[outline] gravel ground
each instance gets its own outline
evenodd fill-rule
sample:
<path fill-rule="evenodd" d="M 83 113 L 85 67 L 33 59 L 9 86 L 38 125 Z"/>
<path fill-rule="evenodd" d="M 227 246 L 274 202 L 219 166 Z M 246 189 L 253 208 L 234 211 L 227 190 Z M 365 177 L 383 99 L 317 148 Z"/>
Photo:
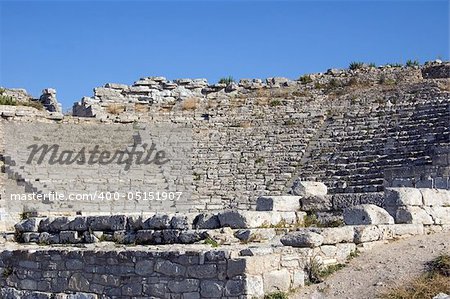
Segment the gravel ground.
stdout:
<path fill-rule="evenodd" d="M 369 251 L 360 254 L 360 256 L 350 261 L 347 266 L 329 277 L 322 283 L 305 287 L 296 292 L 292 297 L 298 299 L 322 299 L 336 298 L 343 299 L 347 298 L 351 299 L 376 298 L 378 294 L 389 287 L 409 280 L 420 275 L 424 270 L 424 264 L 442 253 L 450 254 L 450 232 L 446 232 L 412 237 L 376 247 Z"/>

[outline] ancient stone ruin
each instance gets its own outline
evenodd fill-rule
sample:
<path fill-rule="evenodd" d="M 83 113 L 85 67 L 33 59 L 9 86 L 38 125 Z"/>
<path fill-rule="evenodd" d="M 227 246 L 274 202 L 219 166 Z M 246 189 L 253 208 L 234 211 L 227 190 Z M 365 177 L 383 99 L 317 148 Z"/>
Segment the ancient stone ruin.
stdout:
<path fill-rule="evenodd" d="M 222 84 L 210 84 L 204 79 L 167 80 L 163 77 L 143 77 L 131 85 L 109 83 L 94 89 L 94 95 L 74 104 L 72 115 L 63 115 L 53 89 L 45 89 L 39 100 L 44 109 L 23 105 L 0 105 L 0 119 L 2 163 L 0 213 L 1 240 L 0 261 L 0 298 L 261 298 L 273 292 L 289 292 L 315 280 L 312 264 L 323 268 L 345 262 L 358 251 L 365 251 L 390 241 L 411 236 L 450 231 L 450 63 L 437 61 L 418 67 L 363 67 L 353 70 L 330 69 L 325 73 L 306 75 L 296 80 L 284 78 L 248 79 Z M 81 150 L 97 144 L 100 151 L 136 148 L 143 152 L 144 142 L 157 136 L 167 136 L 160 139 L 178 161 L 170 168 L 160 164 L 146 169 L 118 164 L 56 164 L 48 160 L 28 163 L 21 150 L 35 143 L 60 145 L 60 150 Z M 134 197 L 128 201 L 79 202 L 54 202 L 47 195 L 59 193 L 70 194 L 101 192 Z M 186 193 L 179 201 L 150 200 L 143 203 L 136 198 L 136 192 L 151 193 L 161 186 Z M 46 194 L 39 203 L 19 205 L 8 196 L 12 194 Z M 23 91 L 5 89 L 4 94 L 21 102 L 35 101 Z"/>

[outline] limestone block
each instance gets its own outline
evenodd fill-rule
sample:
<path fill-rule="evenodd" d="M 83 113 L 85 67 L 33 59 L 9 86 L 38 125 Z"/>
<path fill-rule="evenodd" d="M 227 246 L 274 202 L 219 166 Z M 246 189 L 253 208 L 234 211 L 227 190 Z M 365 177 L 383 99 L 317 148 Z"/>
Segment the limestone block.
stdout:
<path fill-rule="evenodd" d="M 170 223 L 170 227 L 173 229 L 187 230 L 189 228 L 188 217 L 184 215 L 175 215 L 171 218 Z"/>
<path fill-rule="evenodd" d="M 154 271 L 165 275 L 172 276 L 184 276 L 186 272 L 186 267 L 183 266 L 173 262 L 166 260 L 160 260 L 155 263 L 155 266 Z"/>
<path fill-rule="evenodd" d="M 75 231 L 61 231 L 59 234 L 59 242 L 62 244 L 72 244 L 81 243 L 82 239 L 78 237 L 78 233 Z"/>
<path fill-rule="evenodd" d="M 300 207 L 300 196 L 264 196 L 258 198 L 256 204 L 256 210 L 259 211 L 298 211 Z"/>
<path fill-rule="evenodd" d="M 39 223 L 41 220 L 40 218 L 32 217 L 34 218 L 30 218 L 22 220 L 18 223 L 14 225 L 14 227 L 17 233 L 30 232 L 37 232 L 38 230 Z"/>
<path fill-rule="evenodd" d="M 256 228 L 271 225 L 272 221 L 271 212 L 249 211 L 226 211 L 218 214 L 219 221 L 221 227 L 229 227 L 237 229 L 242 228 Z"/>
<path fill-rule="evenodd" d="M 292 288 L 295 289 L 306 286 L 305 285 L 305 272 L 302 270 L 295 270 L 293 271 L 292 280 Z"/>
<path fill-rule="evenodd" d="M 373 225 L 365 225 L 363 226 L 354 226 L 354 233 L 355 231 L 354 237 L 354 241 L 356 244 L 368 242 L 375 241 L 379 240 L 381 236 L 381 232 L 379 228 L 377 226 Z"/>
<path fill-rule="evenodd" d="M 66 229 L 67 226 L 67 230 L 76 231 L 87 231 L 89 227 L 89 224 L 87 220 L 87 217 L 75 217 L 74 219 L 70 221 L 67 225 L 62 228 L 65 229 Z"/>
<path fill-rule="evenodd" d="M 204 264 L 202 265 L 193 265 L 188 267 L 187 269 L 187 273 L 189 277 L 198 278 L 212 278 L 217 277 L 218 270 L 217 269 L 217 265 L 213 264 Z"/>
<path fill-rule="evenodd" d="M 199 280 L 197 279 L 185 279 L 180 281 L 174 280 L 169 280 L 167 285 L 170 291 L 176 293 L 194 292 L 198 291 L 199 287 Z"/>
<path fill-rule="evenodd" d="M 199 214 L 194 220 L 193 224 L 194 228 L 201 229 L 216 229 L 220 227 L 219 217 L 215 214 L 209 213 L 202 213 L 204 214 Z"/>
<path fill-rule="evenodd" d="M 433 220 L 431 216 L 422 208 L 417 206 L 403 206 L 405 207 L 400 207 L 396 210 L 395 217 L 395 222 L 398 223 L 403 223 L 424 224 L 426 225 L 433 224 Z"/>
<path fill-rule="evenodd" d="M 423 204 L 422 198 L 422 194 L 419 189 L 413 188 L 402 187 L 398 188 L 386 188 L 385 193 L 385 197 L 384 204 L 387 206 L 422 206 Z"/>
<path fill-rule="evenodd" d="M 424 226 L 421 224 L 394 224 L 390 225 L 378 225 L 379 228 L 382 234 L 382 239 L 389 239 L 402 237 L 416 235 L 420 235 L 424 234 Z"/>
<path fill-rule="evenodd" d="M 328 244 L 330 245 L 345 242 L 353 242 L 354 235 L 354 231 L 353 227 L 349 226 L 343 226 L 341 227 L 336 227 L 324 228 L 320 229 L 320 234 L 323 238 L 323 244 Z"/>
<path fill-rule="evenodd" d="M 356 245 L 353 243 L 339 243 L 337 244 L 336 245 L 336 255 L 335 257 L 337 261 L 341 263 L 346 262 L 350 254 L 356 250 Z"/>
<path fill-rule="evenodd" d="M 119 230 L 121 231 L 114 231 L 113 236 L 115 242 L 121 244 L 131 244 L 135 242 L 136 240 L 136 235 L 134 232 L 123 230 Z"/>
<path fill-rule="evenodd" d="M 441 225 L 446 225 L 450 224 L 450 207 L 442 207 L 438 206 L 430 207 L 425 206 L 423 209 L 425 210 L 428 215 L 430 215 L 433 220 L 434 224 Z"/>
<path fill-rule="evenodd" d="M 241 229 L 235 232 L 234 235 L 235 237 L 244 242 L 259 242 L 272 240 L 276 235 L 276 233 L 275 229 L 271 228 L 263 228 L 259 229 Z"/>
<path fill-rule="evenodd" d="M 374 204 L 378 206 L 383 206 L 384 204 L 384 194 L 382 193 L 377 193 L 371 192 L 373 193 L 367 193 L 361 194 L 360 201 L 361 204 Z"/>
<path fill-rule="evenodd" d="M 324 239 L 320 234 L 309 231 L 295 231 L 297 232 L 292 232 L 285 235 L 281 238 L 281 243 L 286 246 L 299 247 L 309 247 L 311 248 L 320 246 L 323 242 Z"/>
<path fill-rule="evenodd" d="M 239 253 L 240 256 L 253 256 L 264 255 L 268 255 L 273 253 L 273 249 L 271 247 L 255 246 L 253 247 L 249 247 L 242 250 Z"/>
<path fill-rule="evenodd" d="M 22 242 L 26 243 L 33 242 L 38 242 L 40 234 L 37 232 L 25 232 L 23 233 L 22 233 L 20 238 Z"/>
<path fill-rule="evenodd" d="M 171 222 L 171 218 L 169 215 L 165 214 L 155 214 L 143 222 L 143 227 L 144 229 L 148 229 L 161 230 L 168 229 L 171 227 L 170 220 Z"/>
<path fill-rule="evenodd" d="M 98 87 L 94 89 L 94 92 L 95 96 L 100 97 L 118 97 L 122 96 L 121 91 L 121 90 L 110 88 L 100 87 Z"/>
<path fill-rule="evenodd" d="M 330 258 L 334 258 L 336 255 L 337 251 L 337 247 L 332 245 L 323 245 L 319 247 L 321 251 L 324 256 Z"/>
<path fill-rule="evenodd" d="M 247 260 L 242 258 L 237 258 L 239 259 L 229 259 L 227 263 L 227 276 L 230 278 L 243 275 L 246 271 L 245 272 L 247 265 Z"/>
<path fill-rule="evenodd" d="M 237 297 L 244 294 L 246 286 L 243 277 L 240 277 L 234 280 L 228 280 L 225 285 L 224 294 L 226 296 L 233 297 Z"/>
<path fill-rule="evenodd" d="M 293 184 L 292 188 L 292 192 L 294 195 L 309 196 L 323 196 L 327 194 L 327 189 L 326 185 L 320 182 L 306 181 L 301 181 L 297 179 Z"/>
<path fill-rule="evenodd" d="M 220 281 L 212 280 L 202 280 L 200 284 L 200 294 L 202 297 L 215 298 L 221 298 L 223 293 L 224 285 L 224 283 Z"/>
<path fill-rule="evenodd" d="M 105 86 L 105 88 L 109 88 L 114 89 L 124 90 L 128 89 L 128 86 L 124 84 L 114 83 L 106 83 Z"/>
<path fill-rule="evenodd" d="M 270 222 L 262 225 L 264 227 L 268 226 L 277 228 L 290 227 L 293 225 L 302 224 L 307 213 L 303 212 L 268 212 L 268 213 L 270 217 Z M 265 212 L 260 212 L 263 213 Z"/>
<path fill-rule="evenodd" d="M 328 211 L 332 210 L 332 197 L 328 195 L 309 195 L 311 196 L 306 195 L 301 198 L 301 210 L 304 211 L 312 211 L 316 212 L 321 211 Z"/>
<path fill-rule="evenodd" d="M 439 293 L 431 299 L 450 299 L 450 295 L 440 292 L 442 293 Z"/>
<path fill-rule="evenodd" d="M 343 212 L 344 220 L 345 224 L 350 225 L 388 224 L 394 224 L 394 220 L 392 216 L 384 209 L 372 204 L 362 204 L 364 205 L 359 205 L 344 209 L 344 214 Z"/>
<path fill-rule="evenodd" d="M 67 217 L 49 217 L 40 221 L 39 226 L 39 231 L 42 232 L 56 233 L 68 228 L 68 225 L 71 220 Z"/>
<path fill-rule="evenodd" d="M 260 298 L 264 297 L 264 281 L 262 276 L 258 275 L 246 275 L 246 294 L 252 298 Z"/>
<path fill-rule="evenodd" d="M 39 236 L 39 243 L 44 244 L 56 244 L 60 243 L 59 238 L 59 234 L 51 234 L 47 232 L 42 232 Z"/>
<path fill-rule="evenodd" d="M 340 211 L 346 208 L 360 204 L 360 195 L 358 194 L 335 194 L 332 196 L 333 208 L 335 210 Z"/>
<path fill-rule="evenodd" d="M 443 206 L 450 207 L 450 190 L 436 189 L 423 188 L 419 189 L 422 195 L 423 199 L 423 204 L 426 206 Z"/>
<path fill-rule="evenodd" d="M 149 260 L 140 260 L 142 261 L 137 261 L 135 265 L 135 273 L 141 276 L 148 276 L 152 274 L 153 272 L 154 262 Z"/>
<path fill-rule="evenodd" d="M 290 286 L 290 274 L 288 270 L 284 268 L 282 269 L 263 273 L 264 287 L 264 291 L 265 293 L 269 293 L 277 291 L 285 292 L 289 290 Z"/>
<path fill-rule="evenodd" d="M 245 257 L 243 257 L 245 261 L 245 273 L 253 275 L 261 275 L 261 274 L 279 269 L 280 263 L 280 254 L 268 254 L 266 255 L 260 255 Z"/>
<path fill-rule="evenodd" d="M 111 216 L 89 216 L 87 219 L 89 226 L 90 230 L 95 231 L 109 231 L 124 230 L 126 229 L 127 217 L 123 215 L 113 215 Z"/>
<path fill-rule="evenodd" d="M 206 234 L 202 231 L 190 230 L 184 230 L 182 231 L 181 231 L 178 237 L 178 243 L 183 244 L 191 244 L 205 239 L 206 238 Z"/>

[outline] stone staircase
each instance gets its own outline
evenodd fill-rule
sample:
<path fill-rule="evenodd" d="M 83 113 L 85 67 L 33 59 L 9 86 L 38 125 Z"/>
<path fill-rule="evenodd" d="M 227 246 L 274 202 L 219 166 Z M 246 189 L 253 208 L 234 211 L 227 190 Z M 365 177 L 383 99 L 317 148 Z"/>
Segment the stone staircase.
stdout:
<path fill-rule="evenodd" d="M 450 110 L 450 98 L 448 94 L 432 92 L 428 90 L 421 90 L 411 99 L 406 96 L 397 99 L 397 103 L 380 107 L 376 110 L 361 109 L 331 117 L 326 120 L 327 126 L 304 166 L 299 173 L 301 180 L 318 180 L 326 183 L 331 193 L 353 193 L 382 191 L 384 187 L 384 171 L 391 168 L 400 167 L 433 165 L 433 157 L 438 150 L 447 147 L 450 142 L 449 128 Z"/>

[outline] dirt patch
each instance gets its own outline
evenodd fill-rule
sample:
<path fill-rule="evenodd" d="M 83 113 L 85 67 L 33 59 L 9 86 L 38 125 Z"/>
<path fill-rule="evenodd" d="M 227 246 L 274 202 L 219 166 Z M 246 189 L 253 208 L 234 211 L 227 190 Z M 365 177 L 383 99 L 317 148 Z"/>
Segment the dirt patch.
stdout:
<path fill-rule="evenodd" d="M 333 274 L 324 282 L 319 284 L 308 286 L 297 291 L 291 298 L 302 299 L 320 299 L 339 298 L 337 299 L 352 298 L 376 298 L 382 292 L 391 286 L 409 281 L 419 276 L 424 272 L 425 264 L 443 253 L 450 254 L 450 232 L 427 235 L 417 236 L 397 241 L 384 245 L 375 248 L 370 251 L 362 253 L 360 256 L 354 259 L 343 269 Z"/>

